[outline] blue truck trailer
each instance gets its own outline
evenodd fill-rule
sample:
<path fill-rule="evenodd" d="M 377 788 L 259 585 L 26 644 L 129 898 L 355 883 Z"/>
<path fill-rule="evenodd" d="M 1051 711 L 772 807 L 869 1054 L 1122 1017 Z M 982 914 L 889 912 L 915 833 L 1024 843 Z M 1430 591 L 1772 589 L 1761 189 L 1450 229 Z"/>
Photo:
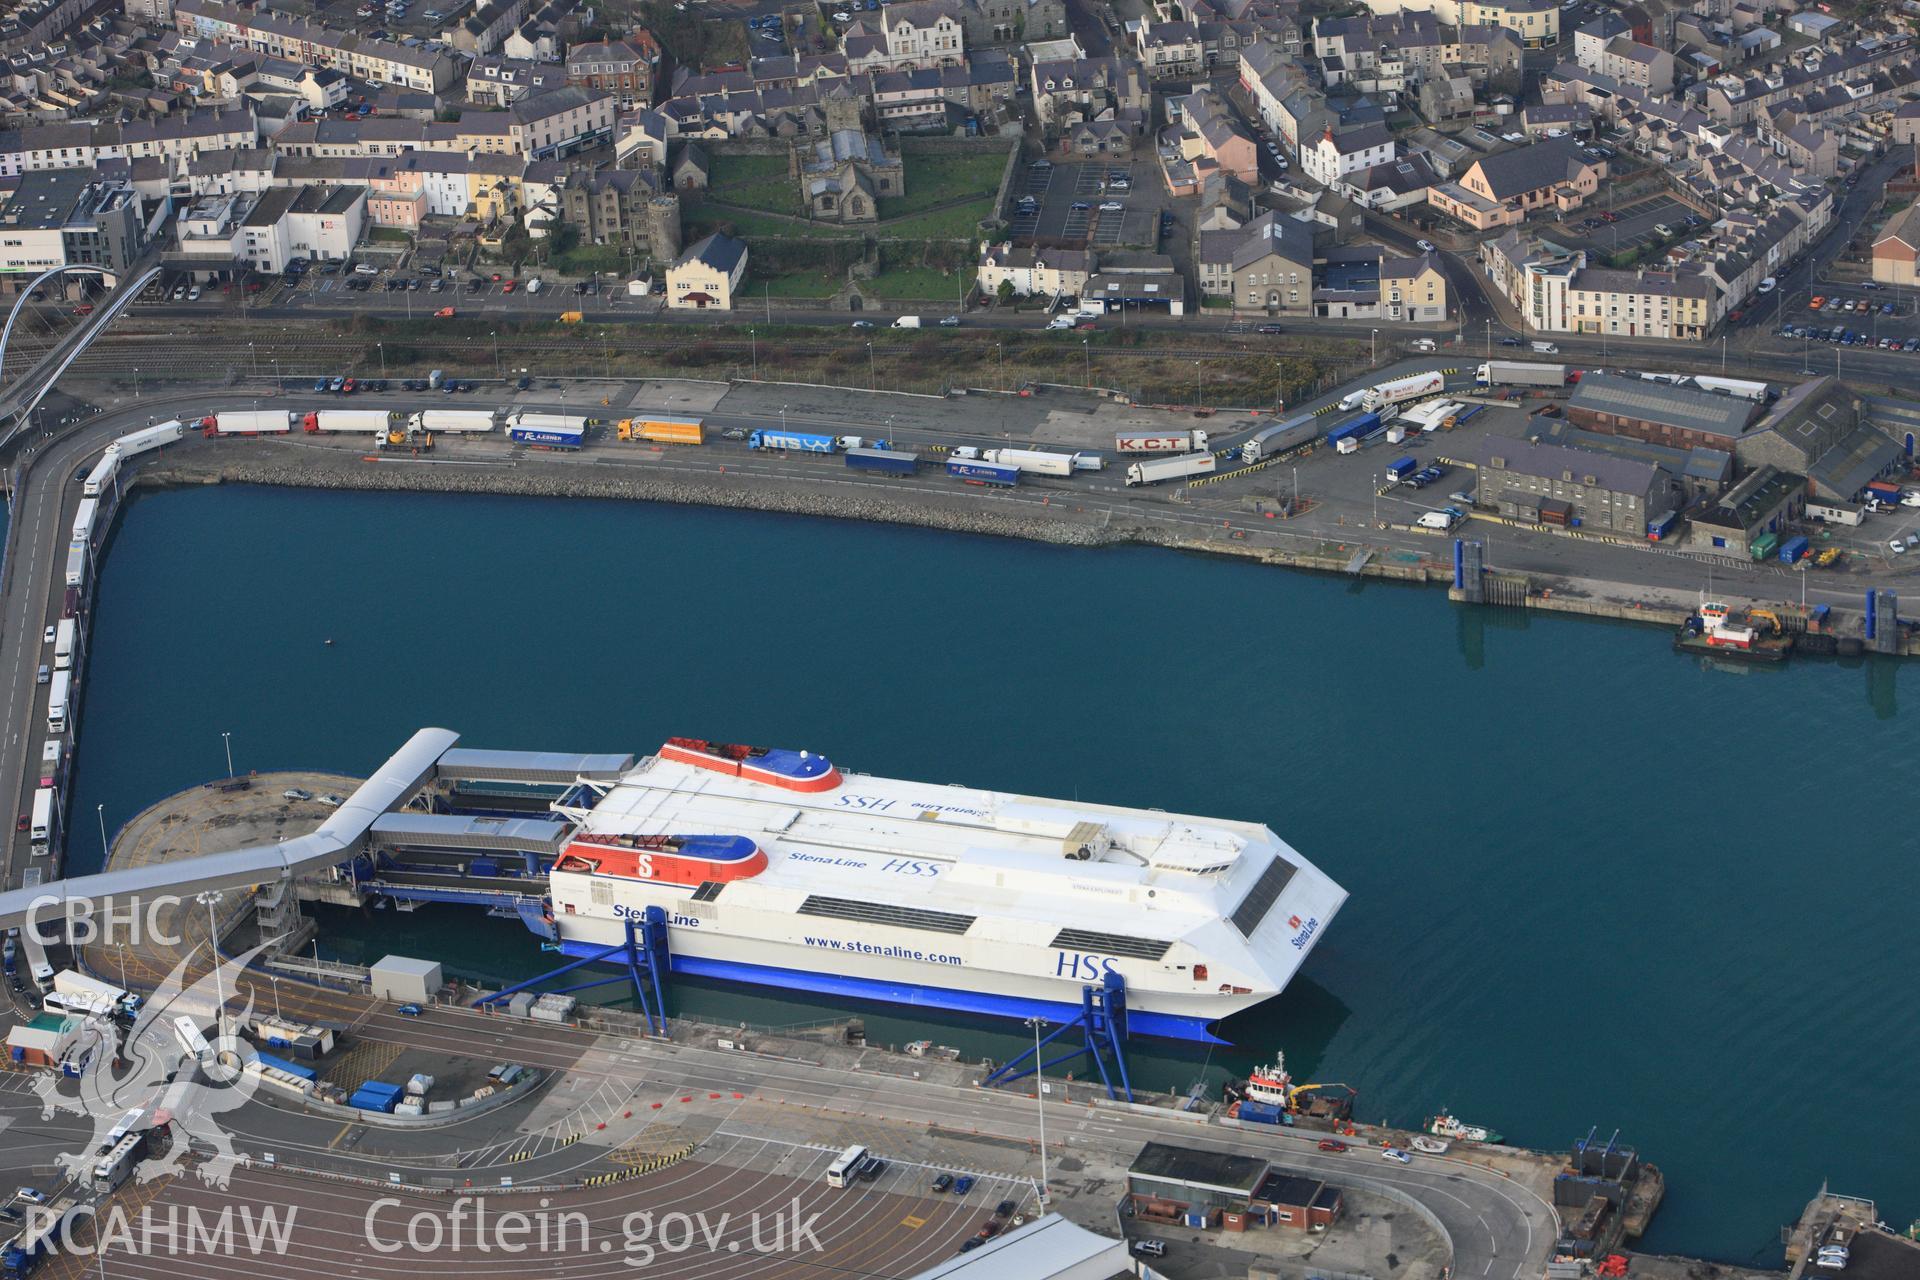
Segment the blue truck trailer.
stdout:
<path fill-rule="evenodd" d="M 832 436 L 769 429 L 751 432 L 748 440 L 749 448 L 757 450 L 766 449 L 792 450 L 804 452 L 831 453 L 836 449 L 836 438 Z"/>
<path fill-rule="evenodd" d="M 1419 470 L 1417 459 L 1410 455 L 1406 455 L 1389 464 L 1387 471 L 1388 478 L 1395 482 L 1402 482 Z"/>
<path fill-rule="evenodd" d="M 1381 415 L 1377 412 L 1368 412 L 1359 414 L 1328 431 L 1327 443 L 1335 446 L 1347 439 L 1361 440 L 1378 431 L 1382 425 Z"/>
<path fill-rule="evenodd" d="M 889 474 L 912 475 L 916 473 L 920 461 L 919 454 L 910 451 L 876 448 L 851 448 L 845 454 L 846 465 L 852 469 L 877 471 Z"/>
<path fill-rule="evenodd" d="M 582 431 L 553 427 L 513 426 L 509 430 L 509 437 L 512 441 L 553 449 L 576 450 L 582 447 L 584 435 Z"/>
<path fill-rule="evenodd" d="M 947 464 L 948 474 L 971 483 L 1007 486 L 1017 485 L 1020 481 L 1021 472 L 1016 466 L 972 460 L 950 459 Z"/>

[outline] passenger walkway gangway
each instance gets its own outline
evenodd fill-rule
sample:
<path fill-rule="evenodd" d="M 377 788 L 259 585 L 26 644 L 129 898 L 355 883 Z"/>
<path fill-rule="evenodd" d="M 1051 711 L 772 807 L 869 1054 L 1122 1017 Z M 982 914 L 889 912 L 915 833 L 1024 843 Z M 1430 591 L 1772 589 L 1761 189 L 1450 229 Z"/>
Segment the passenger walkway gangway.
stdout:
<path fill-rule="evenodd" d="M 293 878 L 308 870 L 338 864 L 365 850 L 369 831 L 380 816 L 404 805 L 432 778 L 439 759 L 458 741 L 458 734 L 444 728 L 420 729 L 313 832 L 273 844 L 113 870 L 0 893 L 0 927 L 14 927 L 64 916 L 89 916 L 107 910 L 120 919 L 158 897 L 255 886 Z"/>

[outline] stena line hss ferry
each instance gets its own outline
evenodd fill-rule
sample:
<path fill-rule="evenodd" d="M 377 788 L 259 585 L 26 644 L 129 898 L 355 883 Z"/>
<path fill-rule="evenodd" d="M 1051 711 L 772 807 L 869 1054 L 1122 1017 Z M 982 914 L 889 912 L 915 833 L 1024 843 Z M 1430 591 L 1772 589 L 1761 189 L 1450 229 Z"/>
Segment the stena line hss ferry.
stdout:
<path fill-rule="evenodd" d="M 1142 1034 L 1212 1040 L 1211 1023 L 1275 996 L 1287 985 L 1346 898 L 1346 892 L 1263 825 L 843 773 L 818 754 L 674 739 L 615 782 L 586 783 L 591 802 L 559 808 L 576 828 L 552 868 L 546 928 L 564 951 L 579 955 L 623 940 L 623 919 L 657 905 L 668 915 L 671 963 L 675 971 L 774 987 L 996 1016 L 1070 1018 L 1080 1011 L 1083 988 L 1116 970 L 1125 980 L 1131 1027 Z"/>

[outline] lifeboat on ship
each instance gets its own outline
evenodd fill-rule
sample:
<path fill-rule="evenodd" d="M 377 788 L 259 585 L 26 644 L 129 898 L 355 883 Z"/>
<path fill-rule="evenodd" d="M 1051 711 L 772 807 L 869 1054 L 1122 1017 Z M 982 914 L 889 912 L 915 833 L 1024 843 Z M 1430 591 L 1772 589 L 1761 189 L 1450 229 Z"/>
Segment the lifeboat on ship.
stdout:
<path fill-rule="evenodd" d="M 667 740 L 658 753 L 660 759 L 683 763 L 751 781 L 800 792 L 820 792 L 832 790 L 841 784 L 841 773 L 824 757 L 810 752 L 715 742 L 701 739 L 675 737 Z"/>
<path fill-rule="evenodd" d="M 748 837 L 728 835 L 663 835 L 649 836 L 585 833 L 573 839 L 553 869 L 558 871 L 690 886 L 750 878 L 768 867 L 767 853 Z"/>

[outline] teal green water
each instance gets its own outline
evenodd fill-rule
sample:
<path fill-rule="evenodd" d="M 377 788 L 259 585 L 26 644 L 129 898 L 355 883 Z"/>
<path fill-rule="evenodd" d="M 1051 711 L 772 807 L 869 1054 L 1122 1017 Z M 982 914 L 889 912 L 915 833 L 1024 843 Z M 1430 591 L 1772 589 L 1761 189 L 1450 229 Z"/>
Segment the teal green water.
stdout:
<path fill-rule="evenodd" d="M 1353 895 L 1286 996 L 1236 1024 L 1234 1050 L 1142 1049 L 1136 1070 L 1154 1088 L 1223 1077 L 1283 1047 L 1296 1074 L 1357 1085 L 1364 1117 L 1414 1122 L 1442 1105 L 1539 1147 L 1614 1128 L 1667 1170 L 1672 1190 L 1645 1245 L 1755 1263 L 1778 1257 L 1777 1230 L 1827 1178 L 1902 1223 L 1920 1211 L 1911 978 L 1920 966 L 1910 794 L 1917 735 L 1899 697 L 1920 695 L 1914 666 L 1807 663 L 1776 671 L 1723 670 L 1672 654 L 1654 630 L 1456 609 L 1435 592 L 1365 586 L 1150 550 L 1087 551 L 799 518 L 635 505 L 226 489 L 142 497 L 128 509 L 103 573 L 77 777 L 75 868 L 97 862 L 96 803 L 111 827 L 159 797 L 223 772 L 223 729 L 240 768 L 371 769 L 419 725 L 447 725 L 478 747 L 645 752 L 674 732 L 818 749 L 856 770 L 1261 820 L 1327 870 Z M 531 974 L 543 960 L 521 926 L 450 909 L 329 919 L 341 949 L 431 951 L 480 974 Z M 776 1024 L 832 1015 L 833 1009 L 682 984 L 675 1000 L 688 1011 Z M 868 1011 L 875 1040 L 934 1039 L 1005 1057 L 1019 1038 L 973 1024 L 912 1022 Z"/>

